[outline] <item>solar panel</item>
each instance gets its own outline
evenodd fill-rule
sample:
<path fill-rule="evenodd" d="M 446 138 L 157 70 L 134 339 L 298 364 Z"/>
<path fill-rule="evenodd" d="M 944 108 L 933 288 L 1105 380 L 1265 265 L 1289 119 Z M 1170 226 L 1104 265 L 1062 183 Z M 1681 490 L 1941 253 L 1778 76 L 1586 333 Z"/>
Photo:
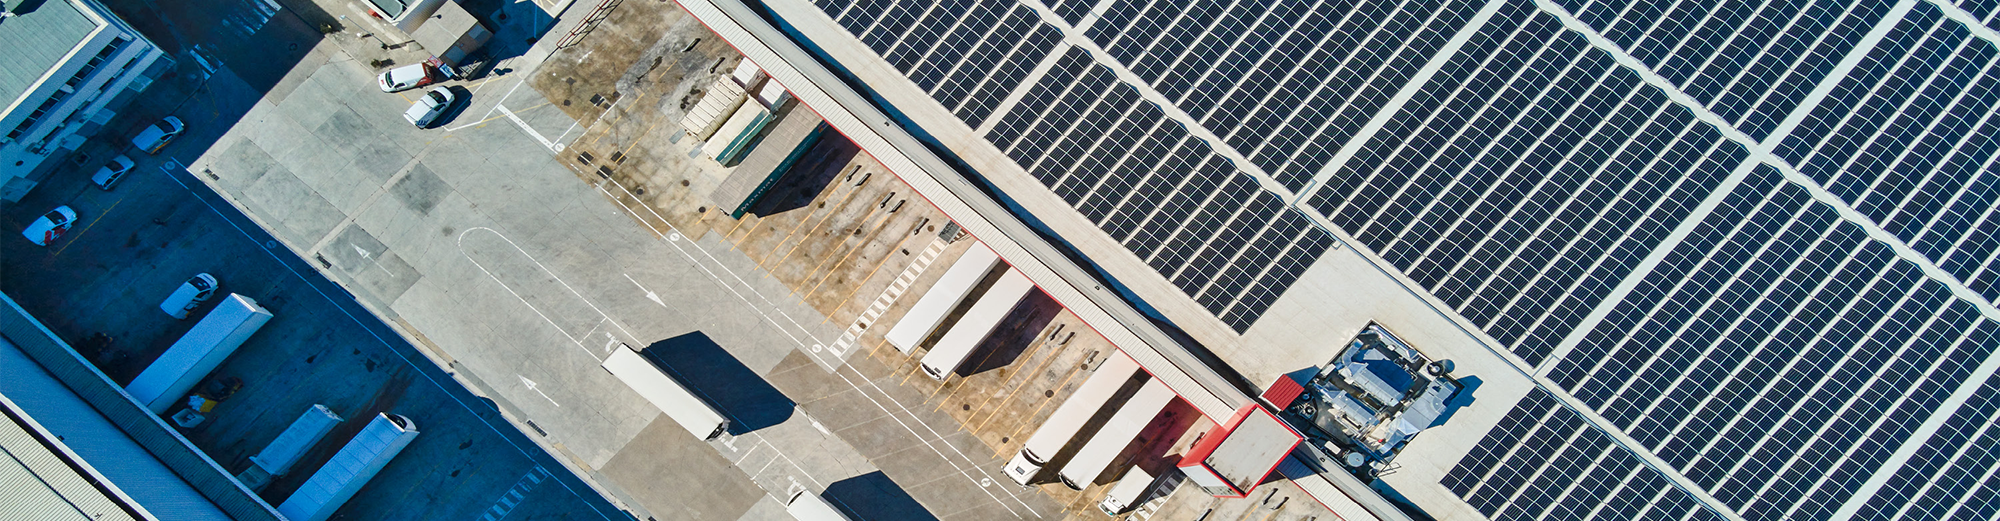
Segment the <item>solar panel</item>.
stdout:
<path fill-rule="evenodd" d="M 1991 519 L 2000 487 L 1995 381 L 1974 371 L 2000 344 L 2000 324 L 1983 315 L 2000 293 L 2000 46 L 1962 19 L 1994 24 L 2000 2 L 1683 1 L 1635 0 L 1045 1 L 1040 10 L 1011 1 L 819 0 L 815 5 L 1031 176 L 1196 304 L 1239 333 L 1249 330 L 1340 239 L 1366 248 L 1547 381 L 1511 409 L 1439 482 L 1472 510 L 1493 519 L 1829 519 L 1844 506 L 1863 519 Z M 1979 398 L 1960 404 L 1948 398 L 1980 383 Z M 1058 50 L 1065 30 L 1090 44 Z"/>

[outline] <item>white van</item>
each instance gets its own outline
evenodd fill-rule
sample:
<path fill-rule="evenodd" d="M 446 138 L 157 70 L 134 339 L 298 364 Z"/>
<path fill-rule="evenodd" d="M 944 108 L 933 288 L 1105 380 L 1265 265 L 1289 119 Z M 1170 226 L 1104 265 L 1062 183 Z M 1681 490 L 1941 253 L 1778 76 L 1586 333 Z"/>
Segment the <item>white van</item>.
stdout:
<path fill-rule="evenodd" d="M 132 145 L 150 155 L 156 154 L 186 129 L 182 121 L 173 116 L 168 116 L 160 121 L 148 126 L 132 139 Z"/>
<path fill-rule="evenodd" d="M 200 273 L 182 284 L 160 304 L 160 309 L 177 320 L 183 320 L 187 318 L 189 312 L 204 303 L 215 294 L 219 285 L 217 279 L 206 273 Z"/>

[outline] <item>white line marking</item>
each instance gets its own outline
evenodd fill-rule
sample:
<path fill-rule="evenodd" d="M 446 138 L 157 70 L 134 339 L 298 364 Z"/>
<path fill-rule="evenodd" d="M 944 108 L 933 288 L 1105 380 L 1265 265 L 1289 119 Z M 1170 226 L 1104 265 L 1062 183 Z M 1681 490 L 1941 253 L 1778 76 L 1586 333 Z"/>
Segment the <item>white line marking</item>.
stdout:
<path fill-rule="evenodd" d="M 546 147 L 552 151 L 560 151 L 561 147 L 553 143 L 530 127 L 513 112 L 502 105 L 496 104 L 494 109 L 500 112 L 513 122 L 525 132 Z"/>
<path fill-rule="evenodd" d="M 465 251 L 463 242 L 468 235 L 475 231 L 484 231 L 490 233 L 504 241 L 525 258 L 536 265 L 543 273 L 570 292 L 594 312 L 620 330 L 629 338 L 637 339 L 635 335 L 607 315 L 603 311 L 511 240 L 496 230 L 484 227 L 475 227 L 460 233 L 457 242 L 461 255 L 537 314 L 580 349 L 589 354 L 592 358 L 601 362 L 603 359 L 586 347 L 579 338 L 572 335 L 494 274 Z"/>

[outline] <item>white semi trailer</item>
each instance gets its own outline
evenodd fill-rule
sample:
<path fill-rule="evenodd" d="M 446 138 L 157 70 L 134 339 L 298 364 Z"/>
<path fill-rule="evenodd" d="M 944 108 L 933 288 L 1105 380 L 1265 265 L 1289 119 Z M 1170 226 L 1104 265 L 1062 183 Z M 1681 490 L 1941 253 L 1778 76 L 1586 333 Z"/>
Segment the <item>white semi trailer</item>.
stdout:
<path fill-rule="evenodd" d="M 322 440 L 343 419 L 324 405 L 315 404 L 283 431 L 255 456 L 250 457 L 251 467 L 238 475 L 238 479 L 254 490 L 260 490 L 273 478 L 287 474 L 292 466 L 308 451 Z"/>
<path fill-rule="evenodd" d="M 1064 466 L 1058 474 L 1063 483 L 1074 490 L 1081 490 L 1092 484 L 1095 480 L 1131 442 L 1177 395 L 1159 379 L 1150 379 L 1140 391 L 1125 403 L 1112 417 Z"/>
<path fill-rule="evenodd" d="M 951 310 L 955 309 L 990 271 L 999 260 L 996 254 L 985 244 L 974 242 L 917 301 L 885 336 L 886 341 L 905 354 L 910 353 L 934 332 Z"/>
<path fill-rule="evenodd" d="M 696 437 L 705 440 L 713 440 L 725 432 L 731 423 L 724 415 L 628 346 L 621 345 L 602 363 L 602 367 L 635 391 Z"/>
<path fill-rule="evenodd" d="M 1125 354 L 1113 352 L 1084 383 L 1065 400 L 1031 436 L 1020 451 L 1004 468 L 1004 472 L 1018 484 L 1027 485 L 1051 462 L 1059 464 L 1063 461 L 1052 461 L 1076 440 L 1080 434 L 1088 436 L 1091 432 L 1084 432 L 1087 425 L 1139 371 L 1139 365 Z"/>
<path fill-rule="evenodd" d="M 350 499 L 420 433 L 413 422 L 406 417 L 379 412 L 376 417 L 349 441 L 277 508 L 279 514 L 291 521 L 324 521 Z"/>
<path fill-rule="evenodd" d="M 230 294 L 124 388 L 128 394 L 155 414 L 164 414 L 274 315 L 249 298 L 238 294 Z"/>
<path fill-rule="evenodd" d="M 923 371 L 934 380 L 943 381 L 964 362 L 1017 304 L 1035 287 L 1032 281 L 1017 269 L 1009 268 L 968 310 L 940 339 L 921 361 Z"/>

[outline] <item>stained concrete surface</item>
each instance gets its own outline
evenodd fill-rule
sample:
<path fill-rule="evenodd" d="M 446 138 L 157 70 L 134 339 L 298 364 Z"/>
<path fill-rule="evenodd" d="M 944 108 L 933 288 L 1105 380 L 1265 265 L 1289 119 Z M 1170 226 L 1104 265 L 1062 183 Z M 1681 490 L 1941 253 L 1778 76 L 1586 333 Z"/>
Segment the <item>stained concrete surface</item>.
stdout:
<path fill-rule="evenodd" d="M 849 389 L 870 394 L 883 421 L 875 426 L 884 446 L 922 447 L 938 460 L 897 467 L 902 460 L 870 461 L 860 447 L 835 433 L 806 406 L 795 411 L 735 410 L 749 429 L 707 445 L 712 454 L 739 466 L 683 466 L 646 433 L 661 429 L 658 411 L 596 367 L 606 350 L 621 343 L 641 348 L 693 335 L 706 338 L 708 361 L 783 388 L 772 370 L 786 359 L 829 343 L 840 327 L 794 297 L 782 280 L 762 275 L 757 260 L 713 232 L 697 239 L 646 226 L 602 187 L 578 182 L 529 131 L 506 120 L 423 132 L 328 116 L 307 133 L 288 104 L 323 102 L 297 94 L 282 102 L 262 102 L 207 155 L 189 164 L 197 172 L 243 167 L 255 176 L 218 173 L 211 183 L 261 219 L 294 217 L 271 207 L 276 200 L 325 199 L 342 213 L 329 229 L 273 225 L 282 239 L 422 343 L 556 452 L 608 487 L 614 497 L 642 517 L 693 507 L 706 519 L 745 516 L 756 502 L 718 492 L 711 503 L 681 505 L 657 495 L 652 478 L 633 473 L 636 467 L 672 468 L 694 479 L 744 479 L 774 496 L 797 482 L 817 491 L 844 478 L 883 470 L 931 477 L 914 496 L 949 514 L 965 501 L 981 501 L 1020 511 L 1053 509 L 1038 498 L 980 486 L 998 466 L 980 447 L 941 416 L 900 406 L 916 397 L 848 383 Z M 351 61 L 329 60 L 294 91 L 328 93 L 345 111 L 398 121 L 395 96 L 342 85 L 366 70 Z M 411 158 L 393 170 L 343 165 L 349 175 L 303 174 L 277 150 L 361 150 L 390 139 Z M 722 403 L 757 402 L 759 394 L 731 398 L 742 390 L 710 386 Z M 257 187 L 288 176 L 298 180 L 292 189 L 266 192 Z"/>

